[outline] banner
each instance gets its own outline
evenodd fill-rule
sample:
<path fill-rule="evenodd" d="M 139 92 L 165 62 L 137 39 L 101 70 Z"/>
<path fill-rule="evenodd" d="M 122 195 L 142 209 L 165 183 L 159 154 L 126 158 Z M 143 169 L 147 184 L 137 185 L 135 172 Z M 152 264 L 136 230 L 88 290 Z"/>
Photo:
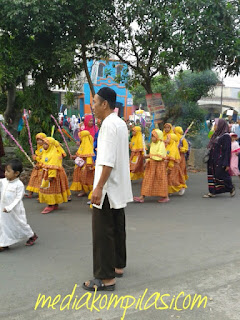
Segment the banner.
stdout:
<path fill-rule="evenodd" d="M 153 119 L 153 113 L 154 115 L 154 121 L 155 123 L 159 123 L 162 122 L 162 118 L 164 117 L 165 111 L 165 107 L 163 102 L 162 97 L 160 93 L 155 93 L 153 94 L 147 94 L 146 96 L 147 106 L 149 111 L 151 115 L 151 119 Z"/>
<path fill-rule="evenodd" d="M 99 63 L 100 62 L 94 61 L 93 62 L 91 73 L 91 79 L 93 83 L 93 84 L 97 84 L 98 71 Z"/>

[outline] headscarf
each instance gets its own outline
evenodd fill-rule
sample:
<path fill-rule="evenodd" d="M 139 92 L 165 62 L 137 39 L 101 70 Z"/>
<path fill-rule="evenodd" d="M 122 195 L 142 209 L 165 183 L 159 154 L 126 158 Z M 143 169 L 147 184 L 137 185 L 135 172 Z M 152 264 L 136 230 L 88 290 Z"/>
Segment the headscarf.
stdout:
<path fill-rule="evenodd" d="M 49 145 L 48 149 L 43 151 L 42 158 L 41 162 L 42 162 L 43 167 L 51 169 L 59 169 L 61 166 L 61 162 L 58 151 L 57 152 L 56 144 L 55 146 L 56 141 L 54 138 L 50 137 L 47 137 L 42 140 Z"/>
<path fill-rule="evenodd" d="M 55 141 L 55 146 L 58 152 L 62 157 L 66 157 L 66 153 L 64 149 L 62 147 L 60 143 L 56 140 Z"/>
<path fill-rule="evenodd" d="M 177 135 L 172 133 L 172 134 L 168 135 L 170 136 L 170 140 L 166 148 L 168 155 L 169 160 L 178 160 L 180 159 L 180 155 L 178 147 L 178 139 Z"/>
<path fill-rule="evenodd" d="M 178 126 L 174 128 L 174 132 L 178 138 L 178 143 L 180 141 L 183 135 L 183 131 L 182 127 Z"/>
<path fill-rule="evenodd" d="M 140 151 L 144 151 L 143 140 L 142 132 L 141 131 L 141 127 L 139 126 L 134 126 L 132 130 L 137 133 L 132 137 L 131 141 L 130 146 L 131 151 L 136 151 L 134 152 Z"/>
<path fill-rule="evenodd" d="M 36 140 L 39 139 L 43 140 L 43 139 L 47 137 L 45 133 L 40 132 L 40 134 L 39 132 L 36 136 Z"/>
<path fill-rule="evenodd" d="M 59 142 L 56 140 L 55 141 L 55 145 L 59 158 L 61 166 L 62 166 L 62 162 L 64 157 L 66 157 L 66 153 Z"/>
<path fill-rule="evenodd" d="M 74 132 L 77 128 L 78 130 L 78 120 L 75 115 L 72 115 L 71 122 L 70 121 L 71 125 L 71 130 Z"/>
<path fill-rule="evenodd" d="M 152 131 L 152 135 L 157 138 L 157 142 L 156 143 L 152 142 L 150 148 L 150 158 L 157 161 L 161 161 L 165 158 L 167 154 L 164 142 L 163 141 L 163 133 L 162 131 L 158 129 L 155 129 Z"/>
<path fill-rule="evenodd" d="M 44 150 L 42 145 L 37 144 L 37 148 L 35 152 L 36 157 L 36 161 L 39 162 L 41 160 L 42 154 Z M 47 134 L 40 132 L 42 133 L 38 133 L 36 136 L 36 140 L 39 139 L 44 140 L 44 138 L 48 137 L 45 135 Z"/>
<path fill-rule="evenodd" d="M 225 119 L 221 119 L 223 118 L 219 119 L 216 131 L 213 134 L 208 145 L 208 148 L 212 148 L 214 144 L 215 142 L 216 144 L 217 139 L 224 135 L 224 134 L 229 133 L 229 126 Z"/>
<path fill-rule="evenodd" d="M 81 142 L 80 146 L 76 154 L 77 156 L 87 158 L 86 161 L 87 164 L 93 164 L 93 160 L 92 158 L 95 154 L 94 155 L 93 144 L 93 138 L 88 130 L 84 130 L 80 132 L 79 135 Z"/>
<path fill-rule="evenodd" d="M 164 124 L 163 135 L 163 140 L 167 140 L 167 137 L 168 135 L 173 133 L 172 124 L 168 123 L 166 123 Z M 165 126 L 170 126 L 170 131 L 167 133 L 165 130 Z"/>
<path fill-rule="evenodd" d="M 91 119 L 94 120 L 92 115 L 86 115 L 84 119 L 84 130 L 85 130 L 89 131 L 92 137 L 94 138 L 95 133 L 98 131 L 98 127 L 95 124 L 93 120 L 93 126 L 91 127 L 88 126 L 89 122 Z"/>

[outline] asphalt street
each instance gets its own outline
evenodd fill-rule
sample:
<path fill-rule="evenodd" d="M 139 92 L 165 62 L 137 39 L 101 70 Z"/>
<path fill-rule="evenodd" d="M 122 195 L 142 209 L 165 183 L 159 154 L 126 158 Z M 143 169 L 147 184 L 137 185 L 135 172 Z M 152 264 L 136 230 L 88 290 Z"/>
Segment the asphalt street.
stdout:
<path fill-rule="evenodd" d="M 89 310 L 92 305 L 81 286 L 84 281 L 92 278 L 91 210 L 86 203 L 88 199 L 73 197 L 73 201 L 62 205 L 60 210 L 48 215 L 39 214 L 44 206 L 33 199 L 24 200 L 28 221 L 40 238 L 33 247 L 25 247 L 23 242 L 13 246 L 9 251 L 0 253 L 0 319 L 15 320 L 45 319 L 60 320 L 64 319 L 115 320 L 125 319 L 130 320 L 154 319 L 166 320 L 170 319 L 193 320 L 240 320 L 240 198 L 239 181 L 235 179 L 237 192 L 233 199 L 227 194 L 221 195 L 214 199 L 203 199 L 202 195 L 207 191 L 206 173 L 192 173 L 188 183 L 189 187 L 183 197 L 173 196 L 168 204 L 158 204 L 155 198 L 146 199 L 145 203 L 130 203 L 126 210 L 127 226 L 127 245 L 128 263 L 123 279 L 117 279 L 116 291 L 112 292 L 122 299 L 122 305 L 112 306 L 107 311 L 107 304 L 112 293 L 110 292 L 102 299 L 102 310 Z M 52 297 L 52 302 L 57 295 L 61 295 L 55 305 L 46 303 L 42 308 L 41 302 L 36 310 L 34 309 L 40 293 Z M 75 291 L 69 309 L 60 310 L 60 305 L 63 298 L 72 293 L 75 285 Z M 201 305 L 196 304 L 191 310 L 192 303 L 198 294 L 206 298 Z M 133 182 L 134 195 L 139 195 L 141 183 Z M 127 310 L 125 306 L 135 299 L 136 303 Z M 94 297 L 104 296 L 103 291 Z M 73 306 L 73 299 L 79 308 Z M 95 306 L 99 307 L 100 297 Z M 65 306 L 70 299 L 65 301 Z"/>

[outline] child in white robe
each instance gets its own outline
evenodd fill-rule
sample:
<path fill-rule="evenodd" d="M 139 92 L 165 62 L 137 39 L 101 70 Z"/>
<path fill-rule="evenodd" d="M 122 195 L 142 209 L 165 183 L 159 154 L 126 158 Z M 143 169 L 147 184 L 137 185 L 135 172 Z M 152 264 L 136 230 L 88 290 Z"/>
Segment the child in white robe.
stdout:
<path fill-rule="evenodd" d="M 23 169 L 22 164 L 18 159 L 13 159 L 6 165 L 5 172 L 5 178 L 0 180 L 1 199 L 0 214 L 0 253 L 10 248 L 8 247 L 27 238 L 28 240 L 26 243 L 27 246 L 32 246 L 38 237 L 32 230 L 27 221 L 26 217 L 25 210 L 22 200 L 25 192 L 23 183 L 18 179 Z"/>

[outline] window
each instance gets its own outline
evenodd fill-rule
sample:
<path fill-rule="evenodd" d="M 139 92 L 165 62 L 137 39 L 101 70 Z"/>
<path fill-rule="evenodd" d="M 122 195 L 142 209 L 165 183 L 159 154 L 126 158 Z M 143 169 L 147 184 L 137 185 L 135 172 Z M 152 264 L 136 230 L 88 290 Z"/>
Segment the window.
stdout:
<path fill-rule="evenodd" d="M 98 69 L 98 77 L 103 77 L 104 71 L 104 64 L 100 63 Z"/>
<path fill-rule="evenodd" d="M 122 65 L 118 65 L 116 68 L 116 76 L 121 76 L 121 72 L 123 68 L 123 66 Z"/>

